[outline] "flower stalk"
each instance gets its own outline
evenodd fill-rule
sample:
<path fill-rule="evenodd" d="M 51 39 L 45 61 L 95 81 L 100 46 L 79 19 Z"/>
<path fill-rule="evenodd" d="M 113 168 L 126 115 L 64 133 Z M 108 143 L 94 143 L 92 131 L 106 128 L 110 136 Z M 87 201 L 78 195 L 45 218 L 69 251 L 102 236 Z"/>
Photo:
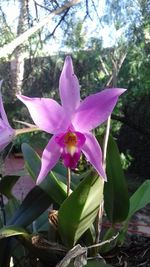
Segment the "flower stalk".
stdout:
<path fill-rule="evenodd" d="M 71 169 L 69 168 L 67 168 L 67 196 L 71 195 L 70 194 L 70 190 L 71 178 Z"/>

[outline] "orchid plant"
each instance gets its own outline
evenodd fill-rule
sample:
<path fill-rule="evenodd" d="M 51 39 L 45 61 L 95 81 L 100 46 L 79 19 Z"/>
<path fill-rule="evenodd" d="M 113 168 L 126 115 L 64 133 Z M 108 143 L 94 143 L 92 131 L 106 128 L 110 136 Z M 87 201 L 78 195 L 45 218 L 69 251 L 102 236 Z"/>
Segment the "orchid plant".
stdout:
<path fill-rule="evenodd" d="M 41 182 L 62 156 L 66 168 L 75 169 L 80 158 L 81 150 L 87 159 L 103 179 L 106 180 L 106 174 L 102 164 L 102 152 L 99 144 L 95 137 L 91 131 L 98 126 L 107 120 L 117 102 L 118 98 L 127 89 L 117 88 L 112 88 L 106 89 L 99 93 L 88 96 L 82 102 L 80 99 L 80 89 L 79 82 L 74 72 L 71 56 L 67 56 L 64 65 L 60 78 L 59 85 L 59 91 L 62 106 L 53 99 L 39 98 L 31 98 L 19 95 L 17 96 L 27 107 L 34 122 L 40 129 L 53 135 L 43 152 L 41 169 L 37 179 L 37 185 Z"/>
<path fill-rule="evenodd" d="M 100 146 L 100 139 L 93 134 L 92 130 L 104 123 L 111 114 L 117 102 L 118 98 L 127 89 L 119 88 L 113 88 L 105 89 L 95 94 L 88 96 L 83 100 L 80 99 L 80 87 L 79 82 L 74 72 L 71 56 L 67 56 L 60 76 L 59 89 L 61 104 L 52 99 L 44 98 L 31 98 L 21 95 L 16 95 L 27 107 L 35 124 L 33 129 L 19 130 L 12 129 L 9 123 L 3 106 L 1 92 L 0 95 L 0 151 L 2 151 L 14 137 L 18 134 L 34 130 L 41 130 L 51 134 L 52 136 L 45 148 L 41 157 L 27 144 L 22 144 L 22 150 L 26 168 L 29 174 L 35 182 L 35 186 L 28 194 L 21 204 L 12 194 L 12 187 L 20 177 L 15 175 L 9 176 L 4 176 L 0 183 L 0 194 L 5 195 L 8 199 L 6 206 L 6 210 L 11 210 L 11 215 L 6 215 L 6 225 L 4 225 L 0 217 L 0 261 L 0 266 L 9 267 L 10 259 L 10 255 L 17 259 L 18 255 L 24 256 L 25 250 L 20 248 L 20 243 L 28 249 L 28 256 L 38 258 L 46 264 L 59 267 L 64 266 L 87 266 L 98 267 L 109 266 L 103 262 L 94 260 L 94 257 L 99 253 L 109 251 L 112 245 L 123 242 L 124 235 L 127 230 L 129 220 L 135 211 L 141 208 L 150 202 L 150 195 L 145 193 L 150 186 L 148 181 L 142 185 L 140 189 L 131 197 L 129 206 L 129 199 L 126 185 L 123 173 L 118 149 L 116 144 L 112 137 L 109 137 L 106 162 L 106 170 L 104 167 L 103 153 Z M 102 237 L 104 242 L 99 243 L 100 233 L 99 228 L 103 213 L 103 205 L 107 214 L 107 218 L 112 226 Z M 90 170 L 81 175 L 77 174 L 73 171 L 77 166 L 80 158 L 82 152 L 91 166 Z M 115 223 L 123 223 L 119 233 L 116 234 Z M 57 208 L 57 210 L 49 210 L 52 206 Z M 92 262 L 87 261 L 89 256 L 92 258 Z M 60 157 L 63 161 L 63 165 L 59 163 Z M 108 237 L 112 237 L 107 241 L 111 244 L 106 244 Z M 30 126 L 27 122 L 23 123 Z M 40 234 L 44 232 L 44 236 Z M 22 267 L 26 266 L 22 263 Z"/>

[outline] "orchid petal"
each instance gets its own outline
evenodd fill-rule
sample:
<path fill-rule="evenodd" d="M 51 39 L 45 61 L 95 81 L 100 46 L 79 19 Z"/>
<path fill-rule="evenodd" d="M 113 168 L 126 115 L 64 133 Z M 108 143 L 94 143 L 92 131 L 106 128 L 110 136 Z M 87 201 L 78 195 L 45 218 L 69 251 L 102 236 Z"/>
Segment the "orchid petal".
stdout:
<path fill-rule="evenodd" d="M 0 83 L 0 116 L 3 120 L 7 126 L 11 126 L 10 125 L 8 121 L 7 116 L 5 112 L 2 99 L 1 90 L 1 86 L 3 82 L 3 80 L 1 80 Z"/>
<path fill-rule="evenodd" d="M 84 134 L 86 138 L 85 144 L 83 145 L 82 149 L 81 149 L 84 154 L 89 162 L 91 163 L 101 177 L 105 179 L 103 180 L 107 180 L 105 172 L 102 165 L 102 152 L 99 144 L 97 140 L 93 134 L 91 133 L 84 133 Z"/>
<path fill-rule="evenodd" d="M 78 80 L 75 74 L 74 75 L 74 71 L 71 57 L 69 56 L 67 56 L 65 60 L 64 66 L 63 69 L 61 73 L 59 84 L 59 89 L 62 106 L 63 106 L 66 112 L 67 116 L 72 115 L 77 107 L 79 106 L 80 100 L 80 89 Z"/>
<path fill-rule="evenodd" d="M 126 91 L 126 89 L 116 88 L 112 88 L 110 89 L 106 89 L 102 91 L 99 93 L 94 94 L 87 97 L 82 102 L 79 107 L 76 111 L 73 118 L 72 123 L 75 129 L 79 131 L 89 131 L 95 128 L 107 120 L 107 119 L 111 113 L 115 106 L 119 96 Z"/>
<path fill-rule="evenodd" d="M 59 159 L 61 154 L 60 148 L 55 141 L 55 136 L 53 136 L 48 143 L 43 152 L 41 160 L 41 169 L 37 179 L 37 185 L 41 183 L 51 169 L 55 166 Z"/>
<path fill-rule="evenodd" d="M 0 126 L 0 152 L 10 143 L 15 135 L 15 130 L 12 129 L 12 128 L 4 126 L 6 127 L 2 128 Z"/>
<path fill-rule="evenodd" d="M 41 98 L 31 98 L 21 95 L 17 95 L 18 98 L 26 105 L 35 124 L 41 129 L 49 133 L 53 134 L 58 133 L 67 129 L 69 122 L 62 107 L 55 101 L 53 99 Z"/>

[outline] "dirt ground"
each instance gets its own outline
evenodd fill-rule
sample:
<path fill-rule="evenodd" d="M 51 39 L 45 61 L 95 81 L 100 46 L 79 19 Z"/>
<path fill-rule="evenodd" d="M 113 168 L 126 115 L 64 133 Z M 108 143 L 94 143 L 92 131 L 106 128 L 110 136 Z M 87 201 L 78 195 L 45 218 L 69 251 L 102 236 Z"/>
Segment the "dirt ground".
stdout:
<path fill-rule="evenodd" d="M 21 201 L 22 201 L 30 190 L 35 186 L 35 183 L 32 178 L 28 175 L 24 175 L 20 177 L 18 181 L 13 188 L 12 193 Z M 5 164 L 5 173 L 6 175 L 14 173 L 23 172 L 24 170 L 24 161 L 22 157 L 16 157 L 12 154 L 6 159 Z"/>
<path fill-rule="evenodd" d="M 145 237 L 141 235 L 132 235 L 128 236 L 126 241 L 123 247 L 115 249 L 107 255 L 105 257 L 106 262 L 111 264 L 112 266 L 121 267 L 150 267 L 150 239 L 149 237 Z"/>

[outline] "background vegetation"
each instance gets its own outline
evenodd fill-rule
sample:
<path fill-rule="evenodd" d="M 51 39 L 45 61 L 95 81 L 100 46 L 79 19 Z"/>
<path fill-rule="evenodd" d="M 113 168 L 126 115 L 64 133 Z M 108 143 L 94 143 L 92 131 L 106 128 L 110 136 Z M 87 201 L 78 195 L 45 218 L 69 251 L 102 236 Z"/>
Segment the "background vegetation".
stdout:
<path fill-rule="evenodd" d="M 117 138 L 123 162 L 123 166 L 133 177 L 144 180 L 150 176 L 150 104 L 150 77 L 149 73 L 150 65 L 150 4 L 148 0 L 139 0 L 135 1 L 125 0 L 102 1 L 84 0 L 77 3 L 61 12 L 53 17 L 51 21 L 51 25 L 45 25 L 35 32 L 23 42 L 12 50 L 6 49 L 0 59 L 0 78 L 4 80 L 3 89 L 3 95 L 8 116 L 14 126 L 16 126 L 14 120 L 19 119 L 24 120 L 29 118 L 26 108 L 20 103 L 16 101 L 15 94 L 20 92 L 26 95 L 51 97 L 58 98 L 58 85 L 59 77 L 63 62 L 66 54 L 71 54 L 73 58 L 76 73 L 80 81 L 82 98 L 91 93 L 99 91 L 106 87 L 110 87 L 114 86 L 123 87 L 128 89 L 127 93 L 122 97 L 112 117 L 112 133 Z M 40 24 L 44 17 L 50 14 L 64 5 L 65 1 L 27 1 L 3 0 L 0 10 L 1 15 L 0 18 L 0 44 L 3 48 L 21 34 L 28 31 L 36 25 Z M 17 9 L 15 22 L 13 25 L 11 21 L 12 14 L 5 11 L 16 6 Z M 29 135 L 25 138 L 34 140 L 33 136 Z M 52 47 L 56 48 L 52 52 Z"/>

